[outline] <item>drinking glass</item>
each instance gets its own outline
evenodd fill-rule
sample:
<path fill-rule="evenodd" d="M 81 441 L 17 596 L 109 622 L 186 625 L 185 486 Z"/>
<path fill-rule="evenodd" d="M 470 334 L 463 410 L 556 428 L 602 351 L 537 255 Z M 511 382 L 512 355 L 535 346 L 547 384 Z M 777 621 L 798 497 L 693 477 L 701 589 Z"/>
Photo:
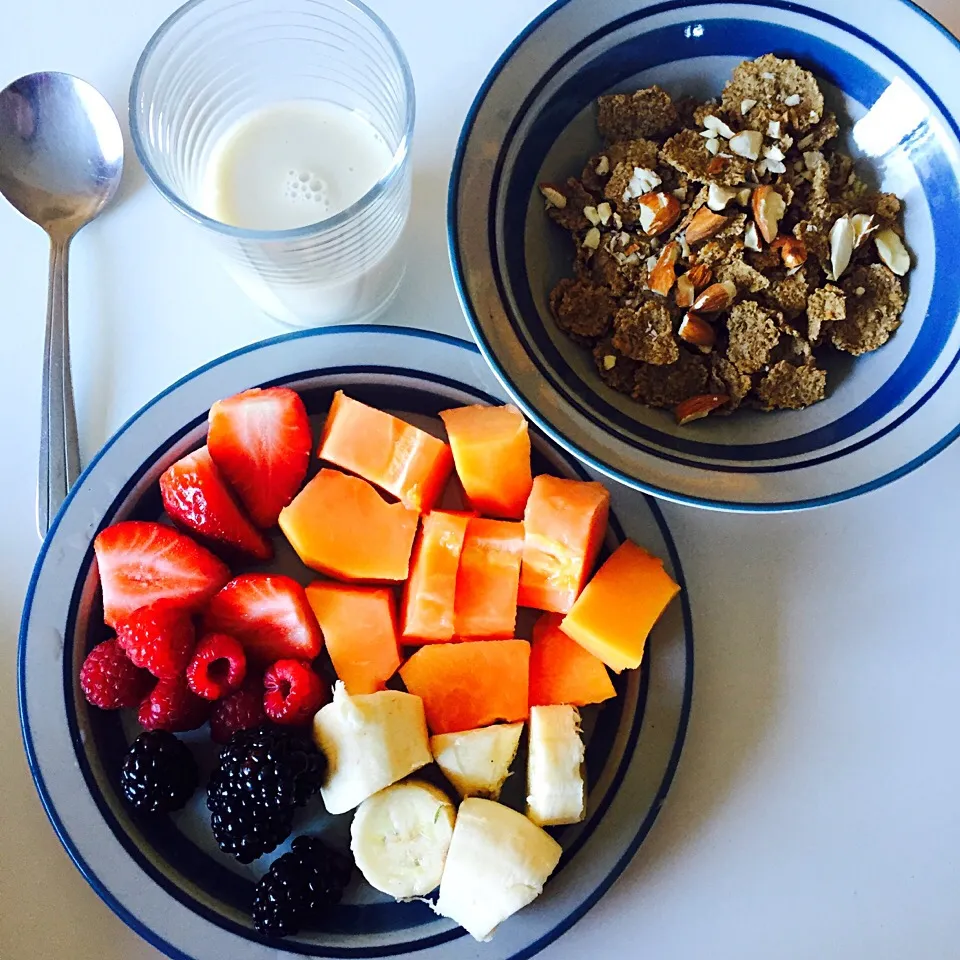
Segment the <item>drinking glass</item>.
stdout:
<path fill-rule="evenodd" d="M 302 326 L 368 320 L 383 310 L 397 291 L 406 267 L 399 240 L 409 212 L 411 183 L 409 156 L 415 111 L 414 85 L 406 57 L 388 27 L 359 0 L 190 0 L 159 28 L 140 57 L 130 90 L 130 123 L 134 147 L 150 179 L 169 202 L 206 230 L 235 280 L 267 313 L 288 324 Z M 204 174 L 216 145 L 239 120 L 266 106 L 300 100 L 328 101 L 358 113 L 375 128 L 393 155 L 388 169 L 368 192 L 346 209 L 322 221 L 291 230 L 251 230 L 222 223 L 205 212 L 202 194 Z"/>

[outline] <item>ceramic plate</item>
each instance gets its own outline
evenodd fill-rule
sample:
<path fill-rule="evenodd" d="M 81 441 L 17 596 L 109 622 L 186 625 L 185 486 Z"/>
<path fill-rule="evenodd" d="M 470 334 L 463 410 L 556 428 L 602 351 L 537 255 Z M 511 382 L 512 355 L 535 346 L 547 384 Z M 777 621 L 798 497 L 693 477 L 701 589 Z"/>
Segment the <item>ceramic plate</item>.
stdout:
<path fill-rule="evenodd" d="M 118 768 L 127 745 L 137 732 L 117 715 L 87 707 L 75 680 L 87 649 L 105 637 L 92 543 L 98 531 L 121 518 L 156 519 L 162 511 L 156 479 L 168 465 L 203 442 L 207 410 L 214 401 L 255 385 L 288 385 L 301 393 L 317 427 L 336 388 L 435 429 L 437 412 L 453 405 L 503 400 L 503 395 L 473 345 L 434 334 L 384 327 L 348 327 L 292 334 L 238 351 L 192 373 L 143 408 L 103 448 L 73 490 L 43 546 L 28 591 L 20 634 L 19 695 L 24 739 L 32 773 L 51 822 L 78 868 L 116 914 L 157 948 L 180 960 L 247 960 L 284 955 L 357 958 L 414 955 L 419 960 L 502 960 L 532 956 L 567 929 L 597 901 L 637 851 L 660 809 L 678 762 L 691 703 L 693 642 L 686 590 L 653 631 L 643 669 L 619 676 L 617 700 L 585 712 L 590 803 L 585 823 L 555 831 L 566 853 L 540 900 L 502 925 L 492 942 L 481 946 L 422 903 L 395 904 L 355 878 L 342 905 L 322 928 L 268 946 L 253 930 L 248 917 L 254 882 L 285 847 L 245 867 L 218 852 L 210 831 L 202 790 L 185 810 L 155 822 L 132 815 L 117 792 Z M 671 536 L 654 500 L 616 489 L 609 547 L 626 534 L 665 559 L 670 572 L 683 586 L 683 574 Z M 294 831 L 318 833 L 334 843 L 347 842 L 350 818 L 325 816 L 318 800 L 300 814 Z M 536 471 L 586 477 L 576 462 L 535 432 Z M 213 746 L 202 729 L 192 735 L 203 772 L 213 764 Z M 274 563 L 306 583 L 313 576 L 288 552 Z M 512 802 L 522 802 L 523 773 L 513 776 Z"/>

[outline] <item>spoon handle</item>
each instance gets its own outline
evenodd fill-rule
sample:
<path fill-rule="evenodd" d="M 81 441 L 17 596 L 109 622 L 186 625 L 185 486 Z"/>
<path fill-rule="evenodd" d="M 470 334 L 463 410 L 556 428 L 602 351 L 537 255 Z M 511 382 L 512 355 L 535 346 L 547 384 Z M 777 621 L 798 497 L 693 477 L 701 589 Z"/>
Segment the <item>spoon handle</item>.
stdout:
<path fill-rule="evenodd" d="M 80 472 L 79 446 L 70 369 L 68 322 L 68 254 L 70 238 L 52 237 L 51 247 L 42 387 L 42 414 L 38 498 L 38 527 L 41 537 L 45 537 L 59 509 Z"/>

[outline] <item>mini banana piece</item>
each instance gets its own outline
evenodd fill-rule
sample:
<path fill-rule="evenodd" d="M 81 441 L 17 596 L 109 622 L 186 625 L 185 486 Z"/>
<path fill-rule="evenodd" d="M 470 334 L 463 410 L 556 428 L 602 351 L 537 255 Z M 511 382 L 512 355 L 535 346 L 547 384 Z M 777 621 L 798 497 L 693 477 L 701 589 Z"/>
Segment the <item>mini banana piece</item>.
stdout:
<path fill-rule="evenodd" d="M 497 725 L 456 733 L 442 734 L 431 737 L 430 746 L 437 764 L 462 798 L 477 796 L 498 800 L 516 754 L 523 726 L 523 722 Z"/>
<path fill-rule="evenodd" d="M 540 827 L 578 823 L 584 818 L 586 810 L 586 791 L 582 773 L 584 758 L 584 747 L 580 735 L 580 718 L 577 708 L 569 705 L 553 705 L 531 707 L 529 726 L 529 748 L 527 778 L 527 816 Z"/>
<path fill-rule="evenodd" d="M 498 925 L 537 897 L 559 861 L 562 849 L 554 839 L 520 813 L 499 803 L 479 798 L 467 798 L 460 805 L 441 881 L 436 912 L 455 921 L 477 940 L 489 940 Z"/>
<path fill-rule="evenodd" d="M 439 885 L 453 832 L 456 812 L 449 798 L 437 787 L 419 780 L 408 780 L 391 786 L 362 801 L 355 814 L 351 828 L 351 848 L 358 868 L 371 886 L 399 900 L 426 896 Z"/>
<path fill-rule="evenodd" d="M 332 702 L 319 710 L 314 718 L 313 739 L 328 759 L 328 770 L 320 792 L 329 814 L 341 814 L 353 809 L 369 797 L 432 762 L 422 699 L 406 692 L 388 690 L 350 697 L 341 681 L 336 683 Z"/>

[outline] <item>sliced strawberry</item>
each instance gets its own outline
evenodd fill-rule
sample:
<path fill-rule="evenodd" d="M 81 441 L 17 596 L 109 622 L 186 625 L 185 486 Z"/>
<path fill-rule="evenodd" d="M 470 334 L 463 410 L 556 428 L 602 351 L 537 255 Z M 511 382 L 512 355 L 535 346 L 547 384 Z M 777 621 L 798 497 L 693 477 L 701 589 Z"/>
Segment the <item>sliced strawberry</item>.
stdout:
<path fill-rule="evenodd" d="M 255 524 L 263 529 L 275 525 L 281 509 L 291 502 L 305 479 L 312 448 L 312 434 L 306 410 L 299 394 L 287 388 L 276 387 L 264 389 L 252 389 L 216 403 L 210 409 L 207 441 L 211 456 L 249 512 Z"/>
<path fill-rule="evenodd" d="M 229 634 L 239 640 L 251 661 L 263 665 L 289 658 L 309 661 L 318 655 L 322 647 L 322 634 L 303 587 L 287 576 L 253 573 L 240 576 L 229 582 L 211 601 L 204 616 L 204 631 Z"/>
<path fill-rule="evenodd" d="M 197 611 L 230 579 L 230 570 L 219 559 L 185 535 L 167 526 L 154 522 L 124 521 L 107 528 L 98 535 L 94 545 L 102 588 L 105 622 L 112 627 L 139 609 L 160 599 L 168 598 L 181 602 L 185 609 Z"/>
<path fill-rule="evenodd" d="M 173 520 L 206 539 L 233 548 L 258 560 L 265 560 L 272 557 L 272 545 L 254 526 L 234 499 L 225 481 L 211 457 L 207 447 L 202 448 L 174 463 L 160 478 L 160 489 L 166 511 Z"/>

